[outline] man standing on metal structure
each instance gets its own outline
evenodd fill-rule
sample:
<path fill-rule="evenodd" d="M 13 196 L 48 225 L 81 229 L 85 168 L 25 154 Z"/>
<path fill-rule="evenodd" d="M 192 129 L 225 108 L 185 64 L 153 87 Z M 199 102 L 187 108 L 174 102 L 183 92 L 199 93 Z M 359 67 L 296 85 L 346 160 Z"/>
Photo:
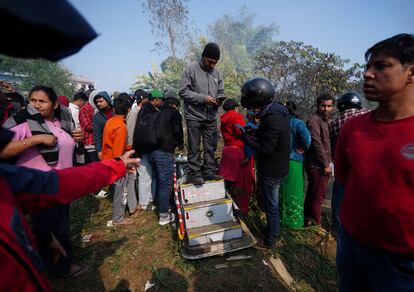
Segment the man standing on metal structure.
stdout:
<path fill-rule="evenodd" d="M 185 70 L 182 76 L 179 93 L 180 97 L 184 100 L 185 117 L 187 126 L 188 140 L 188 159 L 190 171 L 187 182 L 197 184 L 203 184 L 205 180 L 211 180 L 222 179 L 216 173 L 216 168 L 215 153 L 217 145 L 217 111 L 219 107 L 224 99 L 224 83 L 222 73 L 214 68 L 220 58 L 220 50 L 217 44 L 208 42 L 203 51 L 201 60 L 190 64 Z M 201 137 L 203 140 L 203 146 L 204 156 L 202 161 L 200 145 Z"/>

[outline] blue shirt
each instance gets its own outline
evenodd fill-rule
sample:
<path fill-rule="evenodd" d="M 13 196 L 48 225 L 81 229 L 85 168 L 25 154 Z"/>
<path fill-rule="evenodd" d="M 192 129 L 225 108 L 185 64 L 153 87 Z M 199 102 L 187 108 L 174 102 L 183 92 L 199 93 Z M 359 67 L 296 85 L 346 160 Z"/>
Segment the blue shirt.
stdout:
<path fill-rule="evenodd" d="M 291 146 L 290 159 L 300 162 L 304 163 L 304 153 L 300 154 L 297 150 L 298 146 L 299 147 L 306 151 L 309 147 L 311 142 L 311 136 L 310 132 L 307 128 L 305 123 L 301 120 L 292 116 L 291 117 L 290 121 L 291 137 Z"/>

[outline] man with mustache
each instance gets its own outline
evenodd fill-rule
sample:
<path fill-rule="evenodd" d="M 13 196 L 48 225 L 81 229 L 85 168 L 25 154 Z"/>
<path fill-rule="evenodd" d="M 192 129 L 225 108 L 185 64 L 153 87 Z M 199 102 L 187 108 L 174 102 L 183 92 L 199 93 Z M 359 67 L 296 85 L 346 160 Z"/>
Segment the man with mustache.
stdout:
<path fill-rule="evenodd" d="M 333 109 L 334 99 L 330 94 L 322 94 L 316 99 L 317 110 L 307 122 L 307 126 L 311 134 L 312 141 L 305 161 L 305 167 L 308 179 L 308 183 L 304 206 L 305 225 L 309 226 L 314 224 L 318 225 L 318 229 L 321 234 L 325 235 L 326 231 L 321 226 L 321 210 L 327 189 L 329 178 L 332 172 L 331 165 L 331 154 L 329 132 L 330 117 Z"/>
<path fill-rule="evenodd" d="M 414 36 L 409 34 L 400 34 L 380 42 L 368 49 L 365 55 L 367 65 L 364 74 L 364 92 L 367 99 L 378 103 L 378 107 L 373 111 L 351 119 L 345 123 L 340 132 L 335 153 L 335 179 L 345 190 L 340 215 L 342 227 L 339 233 L 337 245 L 337 264 L 340 277 L 340 291 L 414 291 L 414 285 L 414 110 Z"/>

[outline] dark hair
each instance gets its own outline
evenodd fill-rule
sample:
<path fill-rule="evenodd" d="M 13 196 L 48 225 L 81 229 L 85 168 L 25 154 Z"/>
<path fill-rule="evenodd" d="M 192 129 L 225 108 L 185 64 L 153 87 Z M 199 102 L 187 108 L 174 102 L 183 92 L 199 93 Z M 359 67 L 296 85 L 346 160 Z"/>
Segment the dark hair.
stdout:
<path fill-rule="evenodd" d="M 120 97 L 122 98 L 117 97 L 119 98 L 114 99 L 113 104 L 114 102 L 114 108 L 115 114 L 120 115 L 126 115 L 128 112 L 128 110 L 131 106 L 130 102 L 128 99 L 124 98 Z"/>
<path fill-rule="evenodd" d="M 4 94 L 9 101 L 15 102 L 19 104 L 20 104 L 21 107 L 24 107 L 25 105 L 25 100 L 23 96 L 16 92 L 9 92 Z"/>
<path fill-rule="evenodd" d="M 88 97 L 85 92 L 80 91 L 78 92 L 74 95 L 73 101 L 79 100 L 88 101 Z"/>
<path fill-rule="evenodd" d="M 397 59 L 403 64 L 410 64 L 414 63 L 414 35 L 410 34 L 399 34 L 392 37 L 377 43 L 366 51 L 365 56 L 367 63 L 372 56 L 376 56 L 382 53 L 383 54 Z"/>
<path fill-rule="evenodd" d="M 290 115 L 294 116 L 294 117 L 298 118 L 298 116 L 296 112 L 297 108 L 296 104 L 292 101 L 286 101 L 285 104 L 284 104 L 288 111 Z"/>
<path fill-rule="evenodd" d="M 138 89 L 134 92 L 134 96 L 133 97 L 138 100 L 143 100 L 141 99 L 147 98 L 149 97 L 149 93 L 142 89 Z"/>
<path fill-rule="evenodd" d="M 124 99 L 128 101 L 130 105 L 131 107 L 133 103 L 133 100 L 129 94 L 125 93 L 120 93 L 117 98 Z"/>
<path fill-rule="evenodd" d="M 153 97 L 151 93 L 149 93 L 148 97 L 148 101 L 155 101 L 153 100 L 158 99 L 162 100 L 162 97 L 154 96 Z"/>
<path fill-rule="evenodd" d="M 175 105 L 178 107 L 180 106 L 180 102 L 176 97 L 172 96 L 167 96 L 166 99 L 166 105 L 170 106 Z"/>
<path fill-rule="evenodd" d="M 41 86 L 36 86 L 32 88 L 28 96 L 30 97 L 31 96 L 33 92 L 42 91 L 48 96 L 49 100 L 51 100 L 53 104 L 56 103 L 58 98 L 56 93 L 55 92 L 51 87 L 40 85 Z"/>
<path fill-rule="evenodd" d="M 332 96 L 329 94 L 321 94 L 321 95 L 317 97 L 317 105 L 321 105 L 319 104 L 323 101 L 327 101 L 332 100 L 334 104 L 334 100 L 333 96 Z"/>

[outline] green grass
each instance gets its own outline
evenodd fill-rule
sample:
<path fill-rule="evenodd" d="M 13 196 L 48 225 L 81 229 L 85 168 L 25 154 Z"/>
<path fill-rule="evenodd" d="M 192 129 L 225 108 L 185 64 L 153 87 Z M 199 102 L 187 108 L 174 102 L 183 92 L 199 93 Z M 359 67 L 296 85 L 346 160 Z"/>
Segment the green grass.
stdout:
<path fill-rule="evenodd" d="M 153 277 L 153 281 L 157 287 L 157 291 L 188 291 L 188 283 L 186 279 L 182 276 L 180 274 L 176 273 L 170 269 L 161 267 L 157 267 L 153 264 L 152 269 Z"/>
<path fill-rule="evenodd" d="M 317 227 L 310 227 L 293 230 L 282 227 L 280 239 L 281 243 L 281 247 L 267 254 L 281 258 L 287 269 L 294 279 L 296 283 L 295 287 L 297 291 L 337 291 L 337 277 L 334 254 L 332 254 L 335 250 L 335 242 L 328 239 L 328 236 L 322 237 L 317 234 Z M 262 231 L 265 226 L 265 215 L 261 211 L 254 196 L 251 202 L 251 208 L 246 223 L 255 236 L 262 237 Z"/>
<path fill-rule="evenodd" d="M 187 289 L 204 290 L 218 289 L 222 291 L 228 291 L 244 287 L 254 291 L 260 283 L 266 291 L 274 287 L 279 287 L 280 291 L 284 291 L 268 266 L 261 261 L 270 257 L 271 253 L 262 253 L 252 249 L 240 251 L 240 254 L 250 254 L 252 258 L 244 261 L 226 262 L 226 257 L 214 257 L 198 260 L 186 260 L 181 255 L 181 243 L 177 238 L 176 230 L 158 225 L 157 216 L 152 212 L 140 214 L 132 226 L 107 228 L 106 221 L 111 220 L 112 208 L 110 199 L 98 199 L 91 197 L 85 197 L 73 203 L 71 207 L 71 226 L 76 260 L 92 266 L 94 271 L 84 277 L 65 281 L 54 280 L 54 291 L 77 291 L 85 289 L 91 291 L 113 290 L 120 291 L 129 285 L 133 290 L 141 291 L 148 280 L 156 283 L 156 289 L 150 291 L 187 291 Z M 294 231 L 282 229 L 281 240 L 285 246 L 274 251 L 273 255 L 281 258 L 296 282 L 296 291 L 335 291 L 337 286 L 334 261 L 326 247 L 325 240 L 316 235 L 316 228 L 307 228 Z M 258 207 L 254 197 L 246 223 L 253 234 L 260 238 L 265 222 L 265 217 Z M 97 236 L 88 244 L 81 244 L 81 236 L 92 233 Z M 229 269 L 217 270 L 214 266 L 225 263 L 229 265 Z"/>

